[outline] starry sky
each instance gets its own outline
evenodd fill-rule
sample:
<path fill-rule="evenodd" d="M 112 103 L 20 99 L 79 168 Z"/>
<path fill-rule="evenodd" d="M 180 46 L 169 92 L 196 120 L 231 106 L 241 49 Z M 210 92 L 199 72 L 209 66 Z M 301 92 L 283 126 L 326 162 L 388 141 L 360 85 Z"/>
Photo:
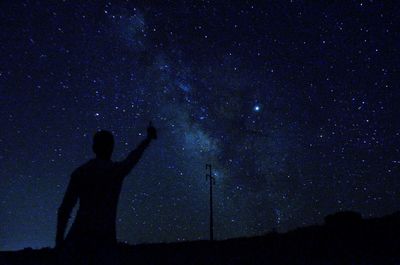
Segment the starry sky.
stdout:
<path fill-rule="evenodd" d="M 114 132 L 116 144 L 113 160 L 120 160 L 144 138 L 149 120 L 158 128 L 159 138 L 153 142 L 137 166 L 124 182 L 119 205 L 117 224 L 118 239 L 133 244 L 147 242 L 173 242 L 208 238 L 208 187 L 205 164 L 212 163 L 215 176 L 215 237 L 219 239 L 263 234 L 273 229 L 280 231 L 322 222 L 325 215 L 341 210 L 354 210 L 366 217 L 389 214 L 399 209 L 400 201 L 400 149 L 399 31 L 400 4 L 395 1 L 341 1 L 333 2 L 299 1 L 175 1 L 119 1 L 103 3 L 92 1 L 0 1 L 0 250 L 54 246 L 56 213 L 73 170 L 93 157 L 91 142 L 93 134 L 101 128 Z"/>

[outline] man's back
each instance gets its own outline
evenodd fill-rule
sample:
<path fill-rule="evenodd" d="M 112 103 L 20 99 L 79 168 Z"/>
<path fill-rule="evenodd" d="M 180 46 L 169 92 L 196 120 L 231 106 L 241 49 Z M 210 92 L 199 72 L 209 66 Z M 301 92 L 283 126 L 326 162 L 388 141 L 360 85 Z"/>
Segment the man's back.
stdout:
<path fill-rule="evenodd" d="M 84 236 L 107 240 L 115 240 L 116 234 L 115 222 L 116 218 L 118 200 L 123 180 L 123 176 L 119 167 L 120 163 L 115 163 L 110 160 L 92 159 L 74 171 L 71 177 L 71 187 L 76 193 L 79 200 L 79 207 L 77 215 L 67 239 L 79 239 L 79 237 Z"/>

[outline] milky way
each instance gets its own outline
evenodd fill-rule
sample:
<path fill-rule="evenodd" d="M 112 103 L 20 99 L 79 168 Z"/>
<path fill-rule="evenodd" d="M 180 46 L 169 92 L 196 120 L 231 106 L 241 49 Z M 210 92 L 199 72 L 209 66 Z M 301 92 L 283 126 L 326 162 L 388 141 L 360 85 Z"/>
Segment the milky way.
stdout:
<path fill-rule="evenodd" d="M 212 163 L 215 175 L 215 237 L 219 239 L 263 234 L 273 229 L 280 231 L 322 222 L 325 215 L 342 210 L 359 211 L 366 217 L 384 215 L 397 210 L 400 203 L 399 163 L 400 159 L 399 63 L 399 5 L 394 2 L 358 1 L 325 4 L 285 1 L 239 1 L 235 3 L 199 1 L 165 1 L 161 4 L 110 2 L 106 5 L 76 1 L 51 2 L 9 1 L 0 3 L 0 119 L 0 250 L 54 246 L 56 215 L 72 171 L 92 157 L 91 138 L 98 129 L 112 130 L 117 140 L 113 160 L 120 160 L 145 137 L 146 127 L 150 120 L 159 130 L 159 139 L 151 144 L 139 164 L 125 181 L 120 199 L 117 224 L 118 240 L 131 243 L 183 241 L 208 238 L 208 192 L 205 163 Z"/>

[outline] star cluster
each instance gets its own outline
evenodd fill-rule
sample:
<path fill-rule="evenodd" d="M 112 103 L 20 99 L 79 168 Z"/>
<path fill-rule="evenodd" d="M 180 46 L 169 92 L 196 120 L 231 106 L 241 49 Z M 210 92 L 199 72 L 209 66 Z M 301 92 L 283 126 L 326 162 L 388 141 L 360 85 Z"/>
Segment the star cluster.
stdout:
<path fill-rule="evenodd" d="M 215 236 L 219 239 L 263 234 L 275 228 L 281 231 L 321 222 L 326 214 L 341 210 L 359 211 L 366 217 L 387 214 L 397 210 L 400 202 L 399 165 L 400 161 L 399 62 L 399 21 L 400 7 L 396 2 L 370 1 L 315 3 L 299 1 L 239 1 L 227 4 L 223 1 L 163 1 L 160 5 L 152 1 L 134 2 L 111 1 L 104 4 L 80 1 L 45 2 L 27 1 L 7 1 L 0 4 L 0 116 L 2 123 L 0 131 L 0 250 L 52 246 L 55 238 L 56 213 L 72 171 L 92 157 L 91 138 L 97 129 L 111 130 L 117 139 L 113 160 L 120 160 L 142 140 L 149 120 L 158 128 L 159 139 L 152 144 L 124 184 L 120 200 L 117 223 L 118 239 L 129 243 L 164 242 L 206 239 L 208 234 L 208 192 L 205 164 L 212 163 L 215 176 Z"/>

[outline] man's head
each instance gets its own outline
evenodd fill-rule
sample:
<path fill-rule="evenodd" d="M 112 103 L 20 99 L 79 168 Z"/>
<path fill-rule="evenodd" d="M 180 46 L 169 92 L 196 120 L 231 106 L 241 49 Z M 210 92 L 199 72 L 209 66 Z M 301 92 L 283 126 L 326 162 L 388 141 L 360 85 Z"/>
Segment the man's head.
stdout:
<path fill-rule="evenodd" d="M 99 158 L 106 159 L 110 159 L 113 151 L 114 143 L 114 138 L 111 132 L 103 130 L 96 132 L 93 138 L 93 150 L 97 157 Z"/>

